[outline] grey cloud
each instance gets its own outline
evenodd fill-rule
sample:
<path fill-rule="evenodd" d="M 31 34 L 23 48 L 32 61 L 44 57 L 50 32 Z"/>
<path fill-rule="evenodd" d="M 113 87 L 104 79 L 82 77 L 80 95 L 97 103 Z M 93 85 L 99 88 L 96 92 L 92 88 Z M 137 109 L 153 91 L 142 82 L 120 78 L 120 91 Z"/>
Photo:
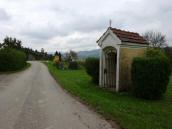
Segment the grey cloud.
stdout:
<path fill-rule="evenodd" d="M 86 33 L 90 32 L 106 30 L 106 29 L 109 25 L 109 20 L 108 16 L 85 16 L 80 15 L 72 18 L 74 19 L 63 24 L 59 27 L 55 26 L 57 25 L 53 23 L 40 25 L 37 26 L 29 25 L 29 27 L 21 29 L 21 31 L 20 33 L 28 36 L 31 37 L 43 39 L 47 39 L 52 38 L 56 36 L 66 36 L 71 34 L 75 32 L 82 32 Z M 116 23 L 114 23 L 116 27 L 121 27 L 122 25 L 122 21 L 121 23 L 118 19 Z"/>
<path fill-rule="evenodd" d="M 58 50 L 63 51 L 76 50 L 74 51 L 89 50 L 94 49 L 98 46 L 97 45 L 95 41 L 95 38 L 83 37 L 79 38 L 70 38 L 64 42 L 63 43 L 62 45 L 58 45 L 60 44 L 59 43 L 61 44 L 61 43 L 57 41 L 56 45 L 55 45 L 56 47 L 54 48 L 60 49 Z"/>
<path fill-rule="evenodd" d="M 110 0 L 106 1 L 102 0 L 83 0 L 81 1 L 77 0 L 70 3 L 66 0 L 62 1 L 58 1 L 52 0 L 51 2 L 47 0 L 38 0 L 34 3 L 30 1 L 26 0 L 23 7 L 22 1 L 18 2 L 17 0 L 14 2 L 16 6 L 12 5 L 8 8 L 11 8 L 10 17 L 5 10 L 0 8 L 0 19 L 4 19 L 8 20 L 12 15 L 12 19 L 10 23 L 5 25 L 5 23 L 0 22 L 0 28 L 8 28 L 8 29 L 10 34 L 12 32 L 23 36 L 29 42 L 31 41 L 33 46 L 37 48 L 42 44 L 50 46 L 53 38 L 62 37 L 60 41 L 56 41 L 58 42 L 63 41 L 64 44 L 61 43 L 61 49 L 65 50 L 66 46 L 73 49 L 73 48 L 78 50 L 83 48 L 87 49 L 96 47 L 95 41 L 99 38 L 97 35 L 92 38 L 90 38 L 93 32 L 97 33 L 105 31 L 109 25 L 109 19 L 112 19 L 112 26 L 118 28 L 131 31 L 135 31 L 141 33 L 147 30 L 156 29 L 166 34 L 170 43 L 172 40 L 172 25 L 171 27 L 172 19 L 172 0 L 166 0 L 165 1 L 159 0 L 124 0 L 118 1 Z M 69 40 L 66 38 L 76 32 L 82 35 L 86 33 L 90 35 L 83 38 L 74 37 L 74 39 L 70 38 Z M 1 0 L 8 4 L 6 0 Z M 0 30 L 0 34 L 5 31 Z M 21 16 L 22 18 L 22 26 L 21 23 Z M 51 46 L 50 52 L 53 48 Z M 15 10 L 13 13 L 13 8 Z M 4 33 L 7 35 L 9 33 Z M 15 28 L 13 29 L 9 29 L 10 28 Z M 54 47 L 58 45 L 56 44 Z"/>
<path fill-rule="evenodd" d="M 93 31 L 97 31 L 107 28 L 109 23 L 108 23 L 110 18 L 107 14 L 107 16 L 86 16 L 82 15 L 77 17 L 76 18 L 72 23 L 67 23 L 69 24 L 65 27 L 67 27 L 74 31 L 87 32 Z"/>
<path fill-rule="evenodd" d="M 4 9 L 0 8 L 0 21 L 5 21 L 10 19 L 10 16 L 9 15 Z"/>
<path fill-rule="evenodd" d="M 20 33 L 30 38 L 41 39 L 39 40 L 43 39 L 46 40 L 53 37 L 57 35 L 57 31 L 54 29 L 50 27 L 50 29 L 48 26 L 44 28 L 42 27 L 43 28 L 38 27 L 37 29 L 37 27 L 28 29 L 26 27 L 26 29 L 21 31 Z"/>

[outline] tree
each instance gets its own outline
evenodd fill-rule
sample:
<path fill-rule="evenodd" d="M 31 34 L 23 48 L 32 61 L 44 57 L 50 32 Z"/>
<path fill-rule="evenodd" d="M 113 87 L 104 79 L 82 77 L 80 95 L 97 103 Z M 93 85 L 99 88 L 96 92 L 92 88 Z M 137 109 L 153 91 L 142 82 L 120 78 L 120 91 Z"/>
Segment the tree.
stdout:
<path fill-rule="evenodd" d="M 55 56 L 59 55 L 58 54 L 57 50 L 55 53 Z"/>
<path fill-rule="evenodd" d="M 52 59 L 52 55 L 48 55 L 47 52 L 46 53 L 42 47 L 41 51 L 42 52 L 40 52 L 36 50 L 34 50 L 30 48 L 26 48 L 22 46 L 22 41 L 15 38 L 9 37 L 7 35 L 3 41 L 3 43 L 0 43 L 0 48 L 4 49 L 8 49 L 10 48 L 14 49 L 19 50 L 26 53 L 27 58 L 29 58 L 29 56 L 33 56 L 35 59 L 39 60 L 43 60 Z"/>
<path fill-rule="evenodd" d="M 162 48 L 168 45 L 166 43 L 167 39 L 166 41 L 166 36 L 160 32 L 155 31 L 151 30 L 152 31 L 148 31 L 143 34 L 144 39 L 149 43 L 151 47 L 158 48 Z"/>
<path fill-rule="evenodd" d="M 2 48 L 2 44 L 0 42 L 0 48 Z"/>
<path fill-rule="evenodd" d="M 65 61 L 70 62 L 71 60 L 70 53 L 68 52 L 66 53 L 65 54 Z"/>
<path fill-rule="evenodd" d="M 59 61 L 62 61 L 62 57 L 61 53 L 56 51 L 54 55 L 59 57 Z"/>
<path fill-rule="evenodd" d="M 69 52 L 65 53 L 65 60 L 69 62 L 74 61 L 76 61 L 78 58 L 78 56 L 76 52 L 71 50 Z"/>
<path fill-rule="evenodd" d="M 78 56 L 76 52 L 71 50 L 70 51 L 69 53 L 71 60 L 77 60 L 78 58 Z"/>
<path fill-rule="evenodd" d="M 62 61 L 62 56 L 60 52 L 59 53 L 59 60 Z"/>
<path fill-rule="evenodd" d="M 22 47 L 22 41 L 21 40 L 17 40 L 16 43 L 16 47 L 17 49 L 21 49 Z"/>
<path fill-rule="evenodd" d="M 16 39 L 16 38 L 9 37 L 7 36 L 4 40 L 2 44 L 2 47 L 5 48 L 12 48 L 21 49 L 22 47 L 22 42 L 21 41 Z"/>

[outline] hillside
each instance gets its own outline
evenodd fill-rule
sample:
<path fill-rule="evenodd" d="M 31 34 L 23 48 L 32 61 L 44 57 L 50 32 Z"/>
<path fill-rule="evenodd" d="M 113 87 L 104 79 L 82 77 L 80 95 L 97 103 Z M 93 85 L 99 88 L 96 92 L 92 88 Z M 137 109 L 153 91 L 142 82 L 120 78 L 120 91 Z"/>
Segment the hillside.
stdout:
<path fill-rule="evenodd" d="M 82 51 L 78 52 L 78 57 L 81 58 L 94 57 L 99 57 L 99 49 L 95 49 L 95 50 L 86 51 Z"/>

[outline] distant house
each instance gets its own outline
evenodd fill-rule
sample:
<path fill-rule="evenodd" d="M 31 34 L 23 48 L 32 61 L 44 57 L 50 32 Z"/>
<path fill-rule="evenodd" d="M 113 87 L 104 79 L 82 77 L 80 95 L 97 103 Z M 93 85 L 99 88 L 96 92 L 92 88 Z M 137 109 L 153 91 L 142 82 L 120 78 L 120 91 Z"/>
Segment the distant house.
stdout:
<path fill-rule="evenodd" d="M 127 90 L 131 85 L 131 69 L 132 59 L 135 57 L 139 56 L 143 56 L 148 44 L 144 38 L 142 37 L 137 33 L 122 30 L 114 28 L 109 27 L 107 30 L 100 38 L 97 42 L 100 47 L 100 74 L 99 83 L 100 87 L 104 87 L 111 88 L 117 91 Z"/>

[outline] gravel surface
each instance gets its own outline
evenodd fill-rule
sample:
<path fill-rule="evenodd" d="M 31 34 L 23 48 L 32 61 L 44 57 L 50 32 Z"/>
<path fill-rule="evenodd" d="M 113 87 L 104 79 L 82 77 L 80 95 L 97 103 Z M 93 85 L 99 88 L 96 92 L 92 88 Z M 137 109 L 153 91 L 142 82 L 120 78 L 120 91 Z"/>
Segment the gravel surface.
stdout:
<path fill-rule="evenodd" d="M 31 62 L 31 67 L 24 71 L 18 73 L 10 74 L 0 74 L 0 129 L 112 129 L 111 125 L 99 115 L 88 108 L 66 93 L 61 88 L 52 77 L 48 71 L 48 70 L 44 64 L 34 61 L 36 62 Z"/>

